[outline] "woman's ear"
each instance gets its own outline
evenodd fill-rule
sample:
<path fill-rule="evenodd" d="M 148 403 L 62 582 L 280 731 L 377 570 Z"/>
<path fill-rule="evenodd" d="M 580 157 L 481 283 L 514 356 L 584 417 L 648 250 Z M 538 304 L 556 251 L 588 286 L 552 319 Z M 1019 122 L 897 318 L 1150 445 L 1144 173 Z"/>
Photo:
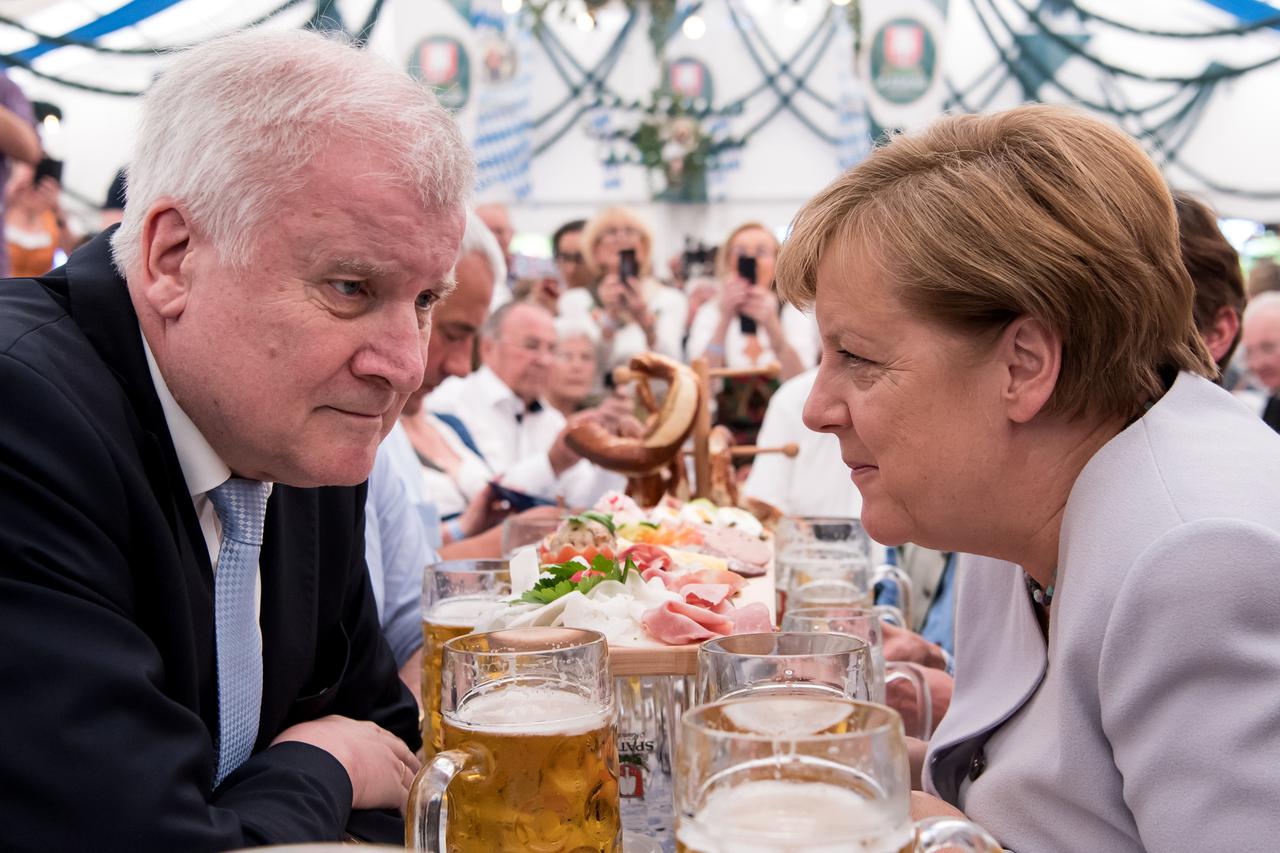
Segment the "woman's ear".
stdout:
<path fill-rule="evenodd" d="M 1060 335 L 1040 320 L 1024 316 L 1015 320 L 1002 332 L 998 349 L 1005 371 L 1002 398 L 1009 418 L 1018 423 L 1027 423 L 1036 417 L 1050 399 L 1056 386 L 1061 366 L 1062 344 Z"/>
<path fill-rule="evenodd" d="M 148 211 L 144 222 L 139 280 L 136 284 L 141 297 L 157 315 L 167 320 L 174 320 L 183 312 L 189 295 L 190 281 L 189 267 L 185 262 L 190 258 L 191 234 L 187 213 L 171 202 L 162 199 Z"/>

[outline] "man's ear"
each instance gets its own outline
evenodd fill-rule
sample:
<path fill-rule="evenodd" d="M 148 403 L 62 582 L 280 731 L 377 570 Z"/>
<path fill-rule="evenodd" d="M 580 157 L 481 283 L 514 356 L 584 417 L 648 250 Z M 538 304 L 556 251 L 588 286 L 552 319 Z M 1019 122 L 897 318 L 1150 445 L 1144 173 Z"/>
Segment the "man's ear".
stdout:
<path fill-rule="evenodd" d="M 998 347 L 1006 372 L 1002 397 L 1009 418 L 1018 423 L 1028 423 L 1038 414 L 1049 400 L 1056 386 L 1061 366 L 1062 344 L 1060 335 L 1040 320 L 1024 316 L 1013 321 L 1003 332 Z"/>
<path fill-rule="evenodd" d="M 173 321 L 183 313 L 189 293 L 190 273 L 191 230 L 186 212 L 174 204 L 162 201 L 153 206 L 146 216 L 143 227 L 140 293 L 144 301 L 161 317 Z"/>

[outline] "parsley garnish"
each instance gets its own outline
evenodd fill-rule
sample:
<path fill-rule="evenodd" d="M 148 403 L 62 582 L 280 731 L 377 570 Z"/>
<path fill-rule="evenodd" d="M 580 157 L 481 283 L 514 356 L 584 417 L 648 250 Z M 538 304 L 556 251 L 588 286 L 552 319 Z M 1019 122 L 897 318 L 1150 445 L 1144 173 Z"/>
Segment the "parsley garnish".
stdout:
<path fill-rule="evenodd" d="M 592 511 L 587 511 L 578 515 L 568 516 L 565 520 L 571 522 L 583 524 L 587 521 L 594 521 L 606 527 L 610 534 L 616 534 L 616 528 L 611 515 Z"/>
<path fill-rule="evenodd" d="M 628 574 L 636 567 L 629 556 L 620 567 L 617 562 L 603 555 L 596 555 L 589 569 L 580 562 L 575 560 L 560 564 L 544 566 L 542 575 L 531 589 L 522 594 L 518 601 L 543 605 L 548 604 L 576 590 L 585 594 L 603 581 L 614 580 L 625 584 Z M 572 575 L 588 570 L 592 574 L 584 574 L 577 583 L 571 580 Z"/>

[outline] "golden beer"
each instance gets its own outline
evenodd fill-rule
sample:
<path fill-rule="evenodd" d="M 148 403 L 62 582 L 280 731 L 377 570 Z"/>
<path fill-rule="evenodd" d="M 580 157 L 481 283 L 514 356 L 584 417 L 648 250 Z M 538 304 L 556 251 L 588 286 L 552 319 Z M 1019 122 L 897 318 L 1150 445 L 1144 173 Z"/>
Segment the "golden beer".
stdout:
<path fill-rule="evenodd" d="M 914 830 L 902 811 L 867 797 L 857 784 L 851 785 L 847 779 L 827 781 L 757 778 L 736 785 L 720 787 L 708 793 L 694 818 L 680 817 L 677 830 L 677 853 L 852 853 L 909 853 L 914 847 Z"/>
<path fill-rule="evenodd" d="M 564 853 L 610 853 L 621 850 L 617 746 L 611 711 L 579 694 L 549 686 L 514 684 L 470 697 L 455 711 L 445 714 L 442 726 L 444 748 L 482 752 L 478 770 L 459 774 L 448 787 L 448 853 L 485 853 L 537 851 Z"/>
<path fill-rule="evenodd" d="M 424 709 L 422 738 L 425 755 L 429 757 L 441 749 L 441 705 L 440 676 L 443 646 L 446 641 L 470 633 L 497 603 L 493 598 L 472 596 L 447 599 L 439 602 L 432 607 L 423 621 L 424 651 L 422 658 L 422 692 Z"/>

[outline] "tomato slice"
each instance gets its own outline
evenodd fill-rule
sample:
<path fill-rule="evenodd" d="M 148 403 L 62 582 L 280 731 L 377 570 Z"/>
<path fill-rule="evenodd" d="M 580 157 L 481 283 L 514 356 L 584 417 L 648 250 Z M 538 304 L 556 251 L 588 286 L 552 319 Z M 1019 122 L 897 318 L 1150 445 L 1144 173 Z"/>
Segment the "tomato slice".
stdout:
<path fill-rule="evenodd" d="M 615 559 L 615 551 L 611 546 L 598 547 L 594 545 L 588 546 L 583 550 L 569 545 L 564 545 L 554 554 L 547 550 L 539 549 L 543 564 L 563 564 L 576 557 L 582 557 L 589 565 L 597 555 L 602 555 L 611 560 Z"/>

